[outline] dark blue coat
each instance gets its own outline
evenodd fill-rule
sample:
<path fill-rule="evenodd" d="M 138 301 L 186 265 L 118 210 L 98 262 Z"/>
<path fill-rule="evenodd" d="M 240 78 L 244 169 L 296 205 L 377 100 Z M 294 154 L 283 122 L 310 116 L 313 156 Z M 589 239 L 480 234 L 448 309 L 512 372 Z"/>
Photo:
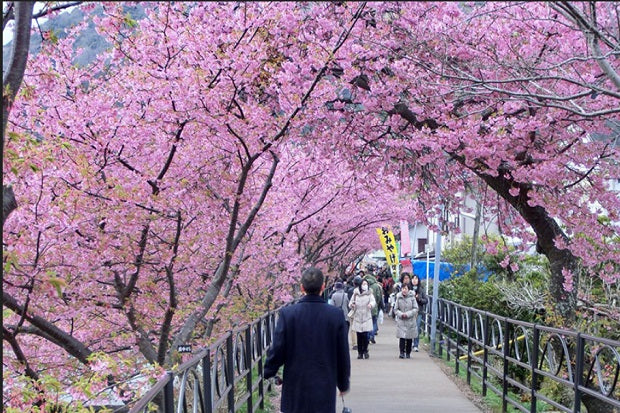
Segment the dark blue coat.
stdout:
<path fill-rule="evenodd" d="M 334 413 L 336 409 L 336 389 L 348 392 L 350 383 L 350 358 L 348 340 L 348 328 L 341 309 L 328 305 L 321 296 L 305 295 L 299 302 L 281 310 L 274 334 L 274 340 L 269 350 L 264 369 L 265 379 L 275 376 L 280 366 L 284 365 L 281 401 L 281 413 Z"/>

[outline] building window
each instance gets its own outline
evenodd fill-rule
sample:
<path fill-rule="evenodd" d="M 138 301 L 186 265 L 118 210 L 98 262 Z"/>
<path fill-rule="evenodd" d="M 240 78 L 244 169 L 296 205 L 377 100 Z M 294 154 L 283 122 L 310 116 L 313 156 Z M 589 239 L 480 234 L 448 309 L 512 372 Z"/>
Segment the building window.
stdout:
<path fill-rule="evenodd" d="M 418 240 L 418 244 L 417 253 L 420 253 L 425 252 L 425 248 L 427 243 L 427 239 L 425 238 L 419 238 Z"/>

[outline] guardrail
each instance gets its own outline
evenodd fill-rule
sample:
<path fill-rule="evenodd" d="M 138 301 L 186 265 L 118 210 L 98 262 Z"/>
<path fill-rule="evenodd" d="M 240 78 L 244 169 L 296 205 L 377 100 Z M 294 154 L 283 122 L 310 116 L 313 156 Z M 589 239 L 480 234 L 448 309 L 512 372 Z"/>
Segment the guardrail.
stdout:
<path fill-rule="evenodd" d="M 269 385 L 263 378 L 263 357 L 272 340 L 279 309 L 269 312 L 249 324 L 228 332 L 207 348 L 203 349 L 188 361 L 179 366 L 174 372 L 170 371 L 167 376 L 159 380 L 148 392 L 129 409 L 129 413 L 143 413 L 156 411 L 167 413 L 199 412 L 203 413 L 224 412 L 233 413 L 244 407 L 247 413 L 252 413 L 259 408 L 264 409 L 265 393 Z"/>
<path fill-rule="evenodd" d="M 536 412 L 539 401 L 546 403 L 557 411 L 578 413 L 582 411 L 582 402 L 590 412 L 620 412 L 620 387 L 618 381 L 620 370 L 620 342 L 592 336 L 568 330 L 559 329 L 512 319 L 461 305 L 447 300 L 439 299 L 435 347 L 431 351 L 442 358 L 445 351 L 447 360 L 454 359 L 456 375 L 462 368 L 466 369 L 467 383 L 471 385 L 472 375 L 481 382 L 483 397 L 490 390 L 502 398 L 502 412 L 506 412 L 509 405 L 522 412 Z M 552 400 L 540 391 L 543 380 L 572 396 L 564 400 Z M 429 299 L 427 314 L 423 321 L 429 322 L 432 303 Z M 522 397 L 518 400 L 510 396 L 509 390 L 519 393 Z"/>

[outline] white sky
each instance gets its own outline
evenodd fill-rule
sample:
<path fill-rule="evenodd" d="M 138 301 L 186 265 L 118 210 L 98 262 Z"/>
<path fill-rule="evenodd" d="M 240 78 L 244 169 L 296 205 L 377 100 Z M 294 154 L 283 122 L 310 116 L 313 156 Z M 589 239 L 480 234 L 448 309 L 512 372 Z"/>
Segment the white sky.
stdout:
<path fill-rule="evenodd" d="M 11 20 L 7 25 L 3 32 L 2 36 L 3 46 L 12 40 L 13 34 L 14 20 Z M 44 6 L 46 2 L 36 2 L 34 8 L 34 14 L 38 13 Z M 44 17 L 38 18 L 39 24 L 43 23 L 48 19 Z M 7 4 L 7 2 L 3 2 L 3 11 L 4 13 L 4 8 Z M 35 24 L 33 21 L 33 26 Z"/>

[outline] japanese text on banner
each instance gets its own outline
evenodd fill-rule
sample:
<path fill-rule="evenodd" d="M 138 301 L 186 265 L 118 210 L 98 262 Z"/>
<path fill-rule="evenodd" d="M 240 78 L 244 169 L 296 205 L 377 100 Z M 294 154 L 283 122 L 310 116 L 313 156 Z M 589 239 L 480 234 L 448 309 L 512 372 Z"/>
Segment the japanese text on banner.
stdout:
<path fill-rule="evenodd" d="M 379 236 L 382 247 L 385 254 L 387 263 L 390 268 L 391 272 L 393 276 L 397 273 L 397 267 L 399 263 L 398 256 L 398 251 L 394 236 L 392 232 L 385 227 L 377 228 L 377 230 Z"/>

